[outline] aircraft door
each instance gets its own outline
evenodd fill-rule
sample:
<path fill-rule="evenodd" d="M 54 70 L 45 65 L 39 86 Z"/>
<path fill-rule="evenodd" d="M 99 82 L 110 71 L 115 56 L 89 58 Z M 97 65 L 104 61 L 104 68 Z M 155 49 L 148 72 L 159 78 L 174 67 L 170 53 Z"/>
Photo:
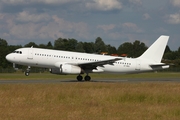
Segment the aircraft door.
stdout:
<path fill-rule="evenodd" d="M 33 59 L 33 51 L 34 50 L 30 49 L 28 51 L 28 59 Z"/>
<path fill-rule="evenodd" d="M 136 60 L 136 69 L 134 70 L 140 71 L 141 67 L 141 65 L 140 60 Z"/>

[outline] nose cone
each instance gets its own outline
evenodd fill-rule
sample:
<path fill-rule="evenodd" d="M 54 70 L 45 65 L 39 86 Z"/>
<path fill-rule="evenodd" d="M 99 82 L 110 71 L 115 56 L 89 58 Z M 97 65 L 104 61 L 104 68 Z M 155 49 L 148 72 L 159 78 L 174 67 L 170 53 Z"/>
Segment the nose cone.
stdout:
<path fill-rule="evenodd" d="M 12 57 L 11 54 L 9 54 L 6 56 L 6 60 L 10 61 L 11 62 L 12 61 Z"/>

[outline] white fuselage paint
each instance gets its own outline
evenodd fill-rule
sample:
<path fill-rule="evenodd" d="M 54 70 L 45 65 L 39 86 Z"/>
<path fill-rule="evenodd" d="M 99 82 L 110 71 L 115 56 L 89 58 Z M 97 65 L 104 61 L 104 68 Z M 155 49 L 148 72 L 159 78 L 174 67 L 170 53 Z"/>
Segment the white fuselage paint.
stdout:
<path fill-rule="evenodd" d="M 89 54 L 85 53 L 71 52 L 57 50 L 53 50 L 36 48 L 21 48 L 16 51 L 20 51 L 22 52 L 21 54 L 17 53 L 11 53 L 6 56 L 6 59 L 11 62 L 17 64 L 30 66 L 48 68 L 57 68 L 56 63 L 59 62 L 63 64 L 70 63 L 75 63 L 73 64 L 82 63 L 86 63 L 91 62 L 100 61 L 117 58 L 121 58 L 122 60 L 117 61 L 112 64 L 106 64 L 102 66 L 98 66 L 97 68 L 98 69 L 91 72 L 101 72 L 120 73 L 137 73 L 167 68 L 170 66 L 161 66 L 153 68 L 149 65 L 155 62 L 154 61 L 145 59 L 135 58 L 118 57 L 105 55 Z"/>

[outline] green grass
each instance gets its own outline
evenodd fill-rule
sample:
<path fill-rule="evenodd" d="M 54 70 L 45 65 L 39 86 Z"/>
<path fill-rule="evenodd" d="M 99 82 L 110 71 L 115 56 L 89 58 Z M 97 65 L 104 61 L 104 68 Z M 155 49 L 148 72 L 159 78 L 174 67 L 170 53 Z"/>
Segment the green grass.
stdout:
<path fill-rule="evenodd" d="M 93 78 L 91 79 L 110 79 L 127 78 L 180 78 L 180 73 L 172 73 L 160 72 L 156 73 L 153 72 L 149 73 L 133 74 L 102 74 L 104 73 L 100 74 L 99 73 L 97 74 L 91 74 L 89 75 Z M 61 79 L 76 79 L 76 76 L 78 75 L 56 75 L 48 73 L 30 73 L 30 76 L 25 76 L 24 73 L 11 73 L 13 74 L 0 73 L 0 80 L 14 80 L 12 79 L 20 80 L 30 80 L 34 79 L 39 80 L 44 80 Z M 85 76 L 84 74 L 83 76 Z"/>

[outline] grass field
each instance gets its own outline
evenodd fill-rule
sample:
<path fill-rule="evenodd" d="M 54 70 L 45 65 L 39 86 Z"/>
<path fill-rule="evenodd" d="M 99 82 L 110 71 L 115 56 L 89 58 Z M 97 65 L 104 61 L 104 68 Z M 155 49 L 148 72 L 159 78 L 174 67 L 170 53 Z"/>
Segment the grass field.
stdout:
<path fill-rule="evenodd" d="M 72 83 L 50 84 L 0 84 L 0 120 L 180 120 L 180 83 L 163 82 L 159 83 L 160 82 L 131 83 L 107 83 L 99 82 L 101 83 L 93 82 L 76 82 Z M 103 79 L 103 77 L 114 78 L 122 77 L 125 78 L 133 78 L 152 77 L 156 78 L 159 77 L 165 78 L 170 77 L 180 78 L 178 73 L 145 73 L 147 74 L 121 75 L 98 74 L 92 74 L 92 77 L 96 78 Z M 59 76 L 47 74 L 32 74 L 28 77 L 26 77 L 22 74 L 0 74 L 0 79 L 6 80 L 11 79 L 37 79 L 71 79 L 76 76 Z"/>

